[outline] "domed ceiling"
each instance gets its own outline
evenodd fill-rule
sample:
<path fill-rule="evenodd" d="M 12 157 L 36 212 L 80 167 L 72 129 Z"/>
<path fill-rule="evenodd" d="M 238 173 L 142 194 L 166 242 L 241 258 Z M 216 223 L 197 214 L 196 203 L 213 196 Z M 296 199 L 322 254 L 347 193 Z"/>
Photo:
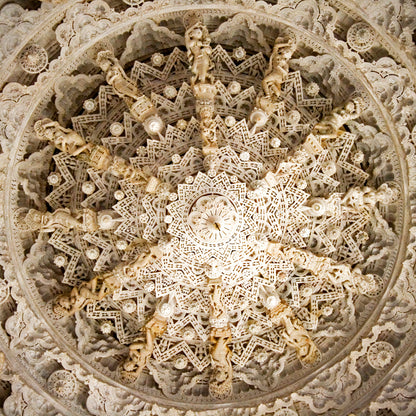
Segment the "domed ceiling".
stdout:
<path fill-rule="evenodd" d="M 416 25 L 416 6 L 412 0 L 354 0 L 214 1 L 39 1 L 0 2 L 1 87 L 0 100 L 1 244 L 0 251 L 0 398 L 5 416 L 32 415 L 199 416 L 416 415 L 415 292 L 416 114 L 415 110 L 416 48 L 412 38 Z"/>

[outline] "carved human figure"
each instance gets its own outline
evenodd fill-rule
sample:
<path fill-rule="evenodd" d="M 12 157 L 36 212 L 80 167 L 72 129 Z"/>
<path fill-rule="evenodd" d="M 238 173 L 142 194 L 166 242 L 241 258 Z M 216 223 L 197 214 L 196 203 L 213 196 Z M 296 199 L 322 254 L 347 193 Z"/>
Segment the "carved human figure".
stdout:
<path fill-rule="evenodd" d="M 288 345 L 295 348 L 298 359 L 304 364 L 309 365 L 314 363 L 320 359 L 320 353 L 315 343 L 314 343 L 305 329 L 297 318 L 292 317 L 290 318 L 283 318 L 285 329 L 281 332 L 281 336 Z"/>
<path fill-rule="evenodd" d="M 355 187 L 350 189 L 345 195 L 341 201 L 341 204 L 343 207 L 350 208 L 357 210 L 365 208 L 365 209 L 370 210 L 375 207 L 378 202 L 385 204 L 393 203 L 397 200 L 398 196 L 398 192 L 395 188 L 391 188 L 387 183 L 381 185 L 378 189 L 370 188 L 372 187 Z"/>
<path fill-rule="evenodd" d="M 119 97 L 123 99 L 129 108 L 132 116 L 142 123 L 147 133 L 154 135 L 160 134 L 163 130 L 164 124 L 162 120 L 157 114 L 157 110 L 149 98 L 141 92 L 136 83 L 130 78 L 126 74 L 112 51 L 108 50 L 98 52 L 96 62 L 106 74 L 106 80 L 108 84 L 112 86 L 114 91 Z"/>
<path fill-rule="evenodd" d="M 128 377 L 138 378 L 144 367 L 147 363 L 153 352 L 155 339 L 161 336 L 166 331 L 168 322 L 169 314 L 163 314 L 163 310 L 159 304 L 159 309 L 156 310 L 152 317 L 142 329 L 145 333 L 145 337 L 139 339 L 129 346 L 129 354 L 127 359 L 123 364 L 123 374 Z M 167 303 L 162 304 L 169 304 L 169 300 Z M 159 310 L 162 309 L 162 314 Z"/>
<path fill-rule="evenodd" d="M 51 212 L 42 212 L 35 209 L 30 209 L 23 220 L 30 230 L 34 231 L 38 230 L 42 232 L 52 232 L 57 229 L 61 229 L 67 232 L 71 229 L 75 228 L 80 230 L 84 230 L 84 224 L 73 216 L 68 208 L 61 208 Z"/>
<path fill-rule="evenodd" d="M 129 100 L 131 105 L 143 95 L 134 81 L 128 77 L 112 51 L 109 50 L 99 51 L 96 58 L 96 62 L 106 74 L 106 80 L 108 84 L 112 86 L 116 94 L 121 98 Z"/>
<path fill-rule="evenodd" d="M 39 120 L 35 123 L 34 128 L 36 134 L 40 141 L 51 141 L 58 149 L 71 155 L 76 156 L 84 152 L 88 152 L 95 146 L 91 143 L 86 143 L 84 139 L 79 134 L 72 130 L 62 127 L 58 122 L 45 118 L 46 119 Z"/>
<path fill-rule="evenodd" d="M 127 161 L 120 157 L 114 156 L 112 162 L 108 169 L 115 175 L 119 177 L 123 177 L 123 179 L 129 180 L 133 182 L 142 182 L 147 183 L 153 176 L 145 173 L 142 169 L 136 168 L 128 163 Z M 159 185 L 161 180 L 158 180 Z"/>
<path fill-rule="evenodd" d="M 123 367 L 124 371 L 132 375 L 134 374 L 135 378 L 139 376 L 144 368 L 153 351 L 154 341 L 150 330 L 146 330 L 146 335 L 144 339 L 140 339 L 133 343 L 129 345 L 129 354 L 127 360 L 124 362 Z"/>
<path fill-rule="evenodd" d="M 222 300 L 222 292 L 220 284 L 215 284 L 212 289 L 210 295 L 210 322 L 212 327 L 219 328 L 226 327 L 228 324 L 228 315 L 227 310 Z"/>
<path fill-rule="evenodd" d="M 373 275 L 369 274 L 365 275 L 358 268 L 351 268 L 351 266 L 346 264 L 334 264 L 326 270 L 325 277 L 327 279 L 336 286 L 342 285 L 345 289 L 355 293 L 367 295 L 375 292 L 379 288 Z"/>
<path fill-rule="evenodd" d="M 108 170 L 114 175 L 133 182 L 141 183 L 146 187 L 146 191 L 152 193 L 156 192 L 161 182 L 158 178 L 146 173 L 142 169 L 134 167 L 121 157 L 111 155 L 109 150 L 105 147 L 101 145 L 95 145 L 91 143 L 86 143 L 83 138 L 74 131 L 70 129 L 65 129 L 57 123 L 46 118 L 35 123 L 35 130 L 37 135 L 40 140 L 45 140 L 52 141 L 58 149 L 74 156 L 78 156 L 84 160 L 94 168 L 98 170 Z"/>
<path fill-rule="evenodd" d="M 269 60 L 269 64 L 262 82 L 262 86 L 265 96 L 269 98 L 273 101 L 275 101 L 280 97 L 282 84 L 286 78 L 289 72 L 289 61 L 296 49 L 296 42 L 294 38 L 288 38 L 278 37 L 275 41 L 272 53 Z"/>
<path fill-rule="evenodd" d="M 283 259 L 291 262 L 295 265 L 311 271 L 314 275 L 319 275 L 334 263 L 334 261 L 327 257 L 316 255 L 306 250 L 304 250 L 274 242 L 269 242 L 267 248 L 267 253 L 274 257 Z"/>
<path fill-rule="evenodd" d="M 185 31 L 185 43 L 187 50 L 188 59 L 191 65 L 190 68 L 193 75 L 191 79 L 191 85 L 193 86 L 197 83 L 213 83 L 213 78 L 209 71 L 213 66 L 210 56 L 212 52 L 210 45 L 210 39 L 208 29 L 200 22 L 198 22 Z"/>
<path fill-rule="evenodd" d="M 145 252 L 140 254 L 135 261 L 125 267 L 135 270 L 137 270 L 143 268 L 151 264 L 162 257 L 163 256 L 163 252 L 159 247 L 158 245 L 152 245 L 149 249 L 149 250 Z"/>
<path fill-rule="evenodd" d="M 345 130 L 340 130 L 347 121 L 355 119 L 359 117 L 363 110 L 365 105 L 364 101 L 360 96 L 346 103 L 343 107 L 337 107 L 333 109 L 331 113 L 326 116 L 318 123 L 313 127 L 312 134 L 320 136 L 327 139 L 335 138 Z"/>
<path fill-rule="evenodd" d="M 272 322 L 276 325 L 283 325 L 283 329 L 281 330 L 280 334 L 287 345 L 295 348 L 298 359 L 305 364 L 312 364 L 318 360 L 320 356 L 320 352 L 299 320 L 296 318 L 292 309 L 285 301 L 281 300 L 278 304 L 269 310 L 269 315 Z"/>
<path fill-rule="evenodd" d="M 201 121 L 200 122 L 200 127 L 201 137 L 203 141 L 204 147 L 212 147 L 217 148 L 216 129 L 216 123 L 213 117 L 214 112 L 211 106 L 204 106 L 199 113 Z"/>
<path fill-rule="evenodd" d="M 231 360 L 232 352 L 228 346 L 231 340 L 231 331 L 228 326 L 223 328 L 212 328 L 210 338 L 211 343 L 210 352 L 212 368 L 212 371 L 209 383 L 209 391 L 212 397 L 219 399 L 222 399 L 230 396 L 232 392 L 232 378 L 233 376 Z"/>
<path fill-rule="evenodd" d="M 336 286 L 342 286 L 353 293 L 357 293 L 366 295 L 377 291 L 377 284 L 373 275 L 364 275 L 359 269 L 355 268 L 348 264 L 341 264 L 328 257 L 323 256 L 319 256 L 308 251 L 289 246 L 286 246 L 279 243 L 269 242 L 268 244 L 267 251 L 271 256 L 289 261 L 293 264 L 307 270 L 311 271 L 314 275 L 327 280 Z"/>
<path fill-rule="evenodd" d="M 82 309 L 87 305 L 103 299 L 121 286 L 121 282 L 117 274 L 118 273 L 109 272 L 101 275 L 98 275 L 89 281 L 81 283 L 78 287 L 74 287 L 69 294 L 60 295 L 54 300 L 53 309 L 54 313 L 60 316 L 69 316 Z"/>

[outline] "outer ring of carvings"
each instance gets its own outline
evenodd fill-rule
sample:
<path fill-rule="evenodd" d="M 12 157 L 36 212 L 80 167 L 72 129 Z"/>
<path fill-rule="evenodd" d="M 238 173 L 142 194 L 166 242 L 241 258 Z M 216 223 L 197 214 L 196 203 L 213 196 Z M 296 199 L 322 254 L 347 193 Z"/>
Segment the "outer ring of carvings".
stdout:
<path fill-rule="evenodd" d="M 330 5 L 332 3 L 335 7 L 351 13 L 351 17 L 366 23 L 371 26 L 376 33 L 376 37 L 382 42 L 382 46 L 391 54 L 391 56 L 408 68 L 414 83 L 416 83 L 416 67 L 406 53 L 401 51 L 401 44 L 397 42 L 387 33 L 380 27 L 378 25 L 374 24 L 357 4 L 350 0 L 329 0 Z"/>
<path fill-rule="evenodd" d="M 53 75 L 52 71 L 49 76 L 51 77 L 45 86 L 43 97 L 33 101 L 31 111 L 28 111 L 27 115 L 18 136 L 22 141 L 16 146 L 12 157 L 12 173 L 9 177 L 5 188 L 13 191 L 5 193 L 5 203 L 6 213 L 11 212 L 13 199 L 13 195 L 16 191 L 15 187 L 19 184 L 13 179 L 17 177 L 16 165 L 13 164 L 18 159 L 23 158 L 30 131 L 25 131 L 28 125 L 39 116 L 40 109 L 39 105 L 45 104 L 49 100 L 53 93 Z M 131 26 L 133 21 L 137 23 L 137 17 L 116 25 L 110 34 L 106 34 L 106 36 L 99 36 L 87 44 L 81 49 L 65 59 L 72 58 L 72 63 L 64 65 L 60 68 L 60 74 L 65 73 L 67 74 L 77 67 L 77 58 L 82 57 L 87 50 L 98 41 L 102 40 L 109 36 L 113 35 L 127 26 Z M 82 365 L 92 373 L 96 373 L 98 371 L 82 360 L 78 354 L 73 351 L 71 343 L 63 339 L 62 335 L 58 333 L 50 323 L 45 313 L 37 304 L 32 307 L 36 313 L 43 318 L 51 335 L 60 341 L 60 345 L 65 346 L 68 354 L 78 362 L 82 361 Z M 310 37 L 319 45 L 319 38 L 302 29 L 297 28 L 288 22 L 257 11 L 247 12 L 252 15 L 253 19 L 265 21 L 285 24 L 298 31 L 302 30 L 303 34 Z M 29 287 L 27 281 L 24 277 L 21 261 L 14 256 L 13 261 L 17 271 L 19 283 L 26 294 L 33 298 L 33 287 Z M 16 243 L 11 233 L 11 220 L 7 215 L 6 217 L 9 245 L 17 251 Z M 390 130 L 394 132 L 392 136 L 398 146 L 397 134 L 392 123 L 388 119 L 388 115 L 386 111 L 382 111 L 387 124 Z M 120 385 L 110 378 L 100 373 L 100 378 L 104 379 L 109 384 L 120 387 Z M 142 397 L 148 401 L 149 397 L 144 397 L 138 392 L 127 387 L 122 387 L 137 396 Z M 178 406 L 178 402 L 173 403 L 169 400 L 158 399 L 159 403 Z M 218 13 L 225 14 L 225 11 L 229 11 L 230 7 L 225 10 L 219 9 L 214 10 L 209 8 L 210 13 Z M 158 13 L 156 12 L 143 13 L 143 18 L 151 18 L 153 13 Z M 352 66 L 345 58 L 337 57 L 345 65 Z M 330 366 L 340 356 L 335 356 L 326 366 Z M 397 275 L 391 281 L 386 293 L 392 286 Z M 367 83 L 361 74 L 360 81 L 365 85 Z M 404 247 L 403 241 L 408 240 L 405 234 L 402 238 L 402 247 Z M 184 12 L 172 11 L 172 14 L 181 14 Z M 271 400 L 271 397 L 262 397 L 262 399 Z M 405 167 L 403 163 L 401 171 L 405 171 Z M 312 378 L 315 374 L 310 374 L 307 378 Z M 335 50 L 334 57 L 339 55 Z M 356 343 L 356 340 L 352 340 L 351 343 Z M 378 104 L 379 109 L 383 104 Z M 200 5 L 199 9 L 205 8 Z M 322 371 L 322 368 L 316 371 Z M 375 97 L 372 98 L 377 102 Z M 360 336 L 359 332 L 356 337 Z M 193 9 L 189 7 L 186 9 Z"/>

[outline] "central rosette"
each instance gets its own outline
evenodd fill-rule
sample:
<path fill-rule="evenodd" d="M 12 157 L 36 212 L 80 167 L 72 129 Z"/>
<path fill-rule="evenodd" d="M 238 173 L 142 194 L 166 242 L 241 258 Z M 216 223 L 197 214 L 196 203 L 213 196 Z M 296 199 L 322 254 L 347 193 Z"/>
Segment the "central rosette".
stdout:
<path fill-rule="evenodd" d="M 216 194 L 200 196 L 191 207 L 188 216 L 187 222 L 190 229 L 194 236 L 202 242 L 217 243 L 222 243 L 227 241 L 234 235 L 239 223 L 239 215 L 235 206 L 231 200 L 224 195 Z"/>
<path fill-rule="evenodd" d="M 171 203 L 167 208 L 171 216 L 171 222 L 167 231 L 173 236 L 179 238 L 181 252 L 186 253 L 187 261 L 195 262 L 201 265 L 214 258 L 229 264 L 231 252 L 244 251 L 247 243 L 247 236 L 256 231 L 256 225 L 252 218 L 255 213 L 255 206 L 247 197 L 246 184 L 237 181 L 236 177 L 222 173 L 212 178 L 202 172 L 195 177 L 188 177 L 185 184 L 178 185 L 177 200 Z"/>

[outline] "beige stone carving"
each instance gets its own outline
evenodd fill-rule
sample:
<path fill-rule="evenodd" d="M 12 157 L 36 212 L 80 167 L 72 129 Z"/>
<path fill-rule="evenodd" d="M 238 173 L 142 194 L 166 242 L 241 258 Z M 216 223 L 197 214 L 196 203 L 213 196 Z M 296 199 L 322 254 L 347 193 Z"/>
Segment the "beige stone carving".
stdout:
<path fill-rule="evenodd" d="M 39 140 L 48 141 L 52 142 L 58 149 L 66 153 L 76 156 L 84 152 L 89 152 L 95 146 L 91 143 L 86 143 L 84 139 L 79 134 L 72 130 L 62 127 L 58 122 L 45 118 L 46 119 L 39 120 L 35 123 L 34 128 L 36 134 Z"/>
<path fill-rule="evenodd" d="M 140 338 L 129 346 L 129 354 L 127 360 L 123 363 L 122 376 L 128 379 L 135 379 L 139 377 L 152 354 L 154 347 L 154 342 L 156 338 L 161 336 L 166 331 L 168 322 L 169 314 L 163 314 L 163 306 L 169 306 L 171 300 L 161 304 L 154 313 L 152 317 L 142 329 L 145 333 L 144 338 Z"/>
<path fill-rule="evenodd" d="M 216 123 L 214 119 L 214 100 L 217 90 L 214 84 L 214 79 L 210 71 L 213 67 L 210 57 L 212 51 L 210 45 L 210 39 L 208 30 L 199 20 L 185 32 L 185 42 L 187 49 L 188 59 L 190 63 L 190 68 L 193 75 L 191 78 L 191 84 L 196 100 L 196 110 L 200 119 L 200 132 L 203 143 L 203 153 L 206 156 L 215 152 L 217 148 L 216 129 Z"/>
<path fill-rule="evenodd" d="M 98 52 L 96 62 L 106 74 L 106 80 L 108 84 L 112 86 L 116 94 L 125 101 L 132 114 L 138 121 L 143 123 L 148 117 L 156 115 L 157 111 L 150 99 L 141 92 L 135 82 L 128 77 L 112 51 L 108 50 Z M 163 122 L 159 119 L 161 124 L 160 131 L 163 129 Z"/>
<path fill-rule="evenodd" d="M 68 208 L 61 208 L 51 212 L 43 212 L 31 208 L 22 221 L 25 224 L 21 224 L 23 229 L 27 228 L 32 231 L 51 232 L 55 231 L 57 229 L 61 229 L 67 232 L 71 229 L 77 229 L 82 231 L 93 232 L 98 228 L 96 220 L 96 213 L 89 209 L 80 211 L 78 214 L 73 215 Z"/>
<path fill-rule="evenodd" d="M 262 81 L 262 91 L 256 99 L 256 107 L 252 112 L 250 119 L 253 124 L 257 127 L 262 127 L 266 122 L 268 117 L 277 110 L 277 101 L 281 94 L 281 86 L 289 72 L 289 61 L 297 47 L 296 42 L 294 38 L 289 38 L 277 37 L 269 60 L 269 64 Z"/>
<path fill-rule="evenodd" d="M 126 74 L 112 51 L 108 50 L 98 52 L 96 59 L 97 63 L 106 75 L 106 80 L 108 84 L 112 86 L 114 91 L 119 97 L 123 99 L 129 108 L 132 115 L 136 120 L 142 123 L 144 128 L 149 135 L 160 135 L 164 129 L 164 122 L 159 116 L 155 107 L 149 98 L 141 92 L 136 83 L 130 78 Z"/>
<path fill-rule="evenodd" d="M 354 293 L 363 294 L 370 294 L 375 292 L 378 288 L 377 283 L 373 275 L 364 275 L 358 268 L 353 268 L 348 264 L 340 264 L 328 257 L 316 255 L 306 250 L 299 249 L 294 247 L 285 246 L 279 243 L 268 242 L 267 252 L 273 257 L 287 260 L 291 262 L 295 265 L 311 271 L 315 275 L 327 280 L 336 286 L 340 286 Z"/>
<path fill-rule="evenodd" d="M 213 83 L 214 80 L 209 71 L 213 66 L 210 57 L 212 50 L 210 46 L 210 39 L 208 29 L 199 21 L 185 31 L 185 44 L 187 48 L 187 53 L 191 71 L 193 75 L 191 78 L 191 87 L 198 83 Z"/>
<path fill-rule="evenodd" d="M 232 393 L 232 382 L 233 374 L 231 360 L 232 351 L 230 349 L 228 345 L 231 340 L 231 331 L 228 326 L 221 328 L 212 328 L 210 338 L 211 344 L 210 351 L 212 371 L 209 383 L 209 391 L 212 397 L 219 399 L 223 399 L 229 397 Z"/>
<path fill-rule="evenodd" d="M 217 144 L 216 133 L 216 123 L 213 117 L 214 111 L 211 106 L 204 106 L 201 110 L 199 114 L 201 119 L 200 124 L 200 130 L 204 148 L 203 149 L 205 154 L 210 154 L 218 148 Z"/>
<path fill-rule="evenodd" d="M 89 281 L 81 283 L 78 287 L 74 287 L 69 294 L 60 295 L 54 300 L 53 309 L 54 313 L 60 316 L 69 316 L 82 309 L 89 304 L 102 300 L 111 293 L 120 288 L 121 284 L 118 274 L 113 271 L 99 275 L 98 275 Z"/>
<path fill-rule="evenodd" d="M 319 123 L 314 126 L 312 133 L 313 134 L 325 139 L 332 139 L 346 131 L 342 127 L 347 121 L 357 119 L 364 109 L 365 105 L 364 101 L 360 96 L 346 103 L 344 106 L 334 108 L 331 113 L 324 117 Z"/>
<path fill-rule="evenodd" d="M 371 210 L 378 202 L 383 204 L 387 204 L 395 202 L 398 198 L 399 194 L 397 189 L 389 186 L 388 184 L 384 183 L 380 187 L 376 189 L 369 187 L 355 187 L 350 189 L 345 195 L 341 202 L 344 207 L 355 209 L 361 209 L 363 208 Z"/>
<path fill-rule="evenodd" d="M 125 267 L 129 269 L 135 270 L 146 267 L 147 266 L 151 264 L 155 261 L 159 259 L 163 256 L 163 252 L 159 247 L 158 245 L 152 245 L 147 252 L 140 254 L 136 260 L 132 263 Z"/>
<path fill-rule="evenodd" d="M 281 85 L 286 78 L 289 72 L 289 61 L 296 49 L 297 45 L 294 38 L 288 38 L 278 37 L 275 41 L 272 53 L 269 60 L 269 65 L 262 82 L 262 86 L 265 96 L 275 102 L 280 97 L 281 91 Z"/>
<path fill-rule="evenodd" d="M 58 149 L 74 156 L 77 156 L 84 160 L 94 168 L 98 170 L 108 170 L 114 175 L 138 184 L 142 184 L 145 188 L 147 192 L 152 193 L 156 192 L 161 182 L 158 178 L 146 173 L 141 169 L 134 167 L 122 158 L 115 156 L 111 156 L 110 152 L 106 147 L 89 143 L 87 144 L 81 136 L 73 130 L 64 128 L 57 123 L 46 118 L 35 123 L 35 132 L 40 140 L 53 142 Z"/>
<path fill-rule="evenodd" d="M 231 357 L 232 353 L 228 345 L 231 340 L 231 330 L 229 326 L 227 310 L 223 302 L 222 297 L 221 279 L 218 274 L 218 270 L 213 266 L 208 276 L 208 283 L 211 287 L 210 300 L 210 321 L 211 327 L 210 340 L 211 342 L 210 351 L 212 370 L 209 385 L 210 394 L 214 397 L 220 399 L 228 397 L 232 394 L 232 380 L 233 374 L 232 370 Z"/>
<path fill-rule="evenodd" d="M 312 364 L 320 358 L 320 352 L 299 320 L 296 318 L 292 309 L 285 301 L 280 301 L 276 306 L 269 310 L 269 315 L 272 322 L 276 325 L 283 325 L 283 329 L 280 333 L 286 344 L 292 347 L 296 350 L 296 354 L 299 360 L 304 364 Z"/>

